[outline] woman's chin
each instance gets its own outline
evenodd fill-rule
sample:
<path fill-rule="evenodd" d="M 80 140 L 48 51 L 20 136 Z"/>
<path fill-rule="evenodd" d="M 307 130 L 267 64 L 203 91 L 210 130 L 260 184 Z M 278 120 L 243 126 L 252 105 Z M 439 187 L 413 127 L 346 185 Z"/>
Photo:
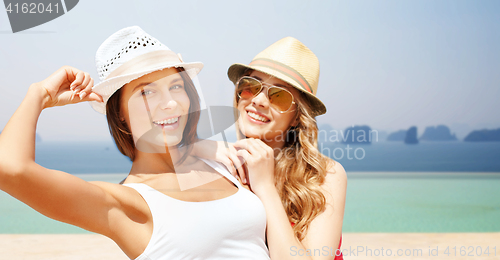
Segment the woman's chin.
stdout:
<path fill-rule="evenodd" d="M 136 147 L 139 151 L 147 153 L 166 153 L 167 151 L 166 149 L 171 147 L 173 148 L 179 144 L 182 140 L 182 136 L 178 137 L 179 136 L 169 136 L 157 135 L 152 138 L 149 136 L 143 136 L 136 141 Z"/>
<path fill-rule="evenodd" d="M 262 139 L 266 136 L 266 133 L 262 131 L 252 131 L 248 129 L 246 130 L 248 131 L 242 131 L 243 135 L 247 137 L 247 138 Z"/>
<path fill-rule="evenodd" d="M 248 138 L 253 138 L 260 139 L 264 136 L 265 132 L 262 128 L 263 127 L 257 127 L 252 125 L 241 123 L 239 124 L 239 128 L 243 135 L 247 137 Z"/>
<path fill-rule="evenodd" d="M 174 136 L 172 137 L 167 137 L 165 141 L 162 142 L 164 146 L 170 147 L 174 147 L 180 144 L 182 139 L 182 137 L 178 137 Z"/>
<path fill-rule="evenodd" d="M 269 131 L 268 129 L 261 126 L 258 126 L 246 124 L 239 124 L 240 130 L 244 135 L 245 136 L 249 138 L 262 139 L 266 136 L 268 135 Z"/>
<path fill-rule="evenodd" d="M 248 138 L 260 139 L 266 143 L 273 142 L 280 142 L 284 140 L 285 136 L 284 136 L 282 131 L 276 130 L 278 131 L 248 131 L 251 129 L 247 129 L 247 131 L 243 131 L 244 130 L 241 131 L 244 136 Z"/>

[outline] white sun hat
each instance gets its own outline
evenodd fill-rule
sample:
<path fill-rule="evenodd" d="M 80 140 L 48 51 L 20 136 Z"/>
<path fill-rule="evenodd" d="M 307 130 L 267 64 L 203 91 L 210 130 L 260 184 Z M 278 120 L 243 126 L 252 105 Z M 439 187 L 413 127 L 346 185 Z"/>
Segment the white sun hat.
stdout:
<path fill-rule="evenodd" d="M 120 30 L 116 32 L 103 42 L 97 51 L 95 60 L 100 82 L 93 87 L 93 91 L 101 96 L 104 102 L 91 101 L 90 103 L 93 109 L 100 113 L 105 114 L 107 102 L 111 95 L 123 86 L 128 83 L 147 74 L 167 68 L 178 67 L 184 68 L 190 78 L 194 78 L 204 66 L 201 62 L 197 62 L 185 63 L 182 59 L 181 55 L 172 51 L 166 46 L 137 26 L 132 26 Z"/>

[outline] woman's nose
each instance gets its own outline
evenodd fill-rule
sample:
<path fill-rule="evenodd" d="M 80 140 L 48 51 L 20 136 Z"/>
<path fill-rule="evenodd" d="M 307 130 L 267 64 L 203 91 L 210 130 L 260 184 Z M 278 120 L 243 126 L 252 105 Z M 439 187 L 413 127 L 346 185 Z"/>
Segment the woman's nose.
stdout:
<path fill-rule="evenodd" d="M 266 89 L 264 89 L 252 99 L 252 103 L 257 106 L 263 107 L 264 108 L 268 108 L 269 104 L 269 100 L 266 94 L 267 93 Z"/>
<path fill-rule="evenodd" d="M 167 91 L 162 95 L 161 100 L 159 105 L 162 110 L 170 109 L 174 109 L 177 105 L 177 103 L 173 98 L 169 91 Z"/>

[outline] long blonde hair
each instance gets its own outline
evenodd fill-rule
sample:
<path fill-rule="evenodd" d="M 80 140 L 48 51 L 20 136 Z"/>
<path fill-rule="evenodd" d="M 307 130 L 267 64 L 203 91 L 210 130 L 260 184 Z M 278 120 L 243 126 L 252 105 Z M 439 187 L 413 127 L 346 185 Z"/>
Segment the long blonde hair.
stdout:
<path fill-rule="evenodd" d="M 324 183 L 328 168 L 335 162 L 321 153 L 317 147 L 318 127 L 315 119 L 311 113 L 312 109 L 301 92 L 300 96 L 296 98 L 298 123 L 296 127 L 291 127 L 286 134 L 285 144 L 275 159 L 275 167 L 274 174 L 276 187 L 290 222 L 294 224 L 293 228 L 295 235 L 300 241 L 304 239 L 310 224 L 312 220 L 325 210 L 326 206 L 326 199 L 320 186 Z M 237 133 L 238 139 L 246 138 L 241 132 L 236 124 Z M 238 97 L 235 93 L 234 105 L 237 107 Z"/>

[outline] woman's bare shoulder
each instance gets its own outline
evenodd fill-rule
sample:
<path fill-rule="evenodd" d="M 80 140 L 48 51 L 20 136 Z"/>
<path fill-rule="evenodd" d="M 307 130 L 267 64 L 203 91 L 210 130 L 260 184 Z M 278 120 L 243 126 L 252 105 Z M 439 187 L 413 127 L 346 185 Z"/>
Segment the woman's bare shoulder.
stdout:
<path fill-rule="evenodd" d="M 328 190 L 337 190 L 340 188 L 345 189 L 347 185 L 347 175 L 344 168 L 341 164 L 340 162 L 330 159 L 329 160 L 329 164 L 327 169 L 327 173 L 325 177 L 325 181 L 323 185 L 324 188 Z"/>

